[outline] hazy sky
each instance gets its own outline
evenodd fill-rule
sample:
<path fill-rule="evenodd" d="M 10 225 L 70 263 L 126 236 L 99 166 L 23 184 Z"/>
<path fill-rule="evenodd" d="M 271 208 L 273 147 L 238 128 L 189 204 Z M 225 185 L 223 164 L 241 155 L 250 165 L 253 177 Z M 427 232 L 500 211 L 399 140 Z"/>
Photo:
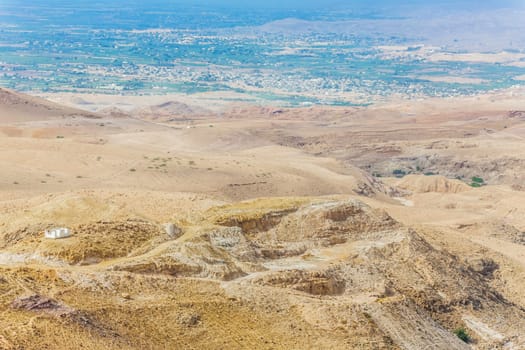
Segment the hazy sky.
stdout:
<path fill-rule="evenodd" d="M 441 0 L 434 1 L 424 0 L 327 0 L 322 1 L 316 0 L 252 0 L 248 2 L 244 0 L 178 0 L 181 2 L 191 4 L 204 4 L 224 6 L 257 7 L 292 8 L 300 9 L 306 7 L 314 8 L 317 7 L 334 7 L 350 9 L 354 8 L 359 9 L 369 9 L 373 10 L 384 9 L 396 9 L 400 7 L 408 7 L 415 6 L 420 8 L 429 7 L 437 7 L 448 8 L 452 10 L 460 8 L 461 9 L 500 8 L 524 7 L 524 2 L 521 0 Z"/>
<path fill-rule="evenodd" d="M 481 10 L 507 8 L 514 9 L 525 9 L 525 0 L 436 0 L 432 1 L 426 0 L 252 0 L 248 1 L 243 0 L 129 0 L 0 0 L 0 6 L 5 5 L 26 7 L 36 3 L 41 7 L 49 6 L 50 8 L 57 5 L 67 7 L 75 7 L 79 9 L 83 7 L 116 6 L 126 7 L 139 5 L 140 8 L 149 8 L 191 6 L 204 6 L 225 8 L 234 7 L 247 10 L 251 9 L 263 9 L 267 8 L 293 10 L 328 9 L 341 10 L 349 12 L 379 13 L 383 15 L 399 15 L 428 10 L 433 10 L 437 9 L 441 12 L 472 11 L 477 13 Z"/>
<path fill-rule="evenodd" d="M 436 0 L 432 1 L 426 0 L 252 0 L 248 1 L 244 0 L 150 0 L 146 1 L 140 0 L 107 0 L 103 1 L 99 0 L 88 1 L 84 0 L 0 0 L 0 6 L 3 3 L 11 4 L 30 5 L 33 3 L 41 5 L 48 3 L 52 5 L 57 3 L 66 4 L 73 6 L 77 5 L 81 6 L 87 4 L 112 4 L 119 3 L 123 5 L 133 3 L 138 3 L 147 8 L 147 4 L 160 5 L 204 5 L 225 7 L 260 8 L 284 8 L 289 9 L 322 8 L 332 7 L 336 8 L 349 9 L 390 10 L 396 10 L 400 8 L 429 8 L 433 7 L 446 8 L 451 10 L 460 9 L 515 8 L 525 8 L 525 1 L 521 0 Z"/>

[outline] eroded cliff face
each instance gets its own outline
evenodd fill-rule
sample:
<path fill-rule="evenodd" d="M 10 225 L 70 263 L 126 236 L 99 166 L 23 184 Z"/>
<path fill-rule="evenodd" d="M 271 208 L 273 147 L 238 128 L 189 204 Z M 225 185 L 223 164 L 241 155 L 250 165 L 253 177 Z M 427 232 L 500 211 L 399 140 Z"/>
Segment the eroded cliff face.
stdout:
<path fill-rule="evenodd" d="M 525 339 L 520 331 L 525 325 L 523 308 L 502 296 L 493 284 L 498 265 L 489 259 L 471 263 L 427 242 L 421 232 L 404 226 L 381 209 L 375 209 L 354 197 L 271 198 L 202 208 L 176 222 L 183 234 L 175 239 L 167 235 L 160 224 L 144 219 L 129 218 L 116 221 L 87 220 L 72 228 L 74 237 L 53 241 L 44 239 L 41 234 L 46 225 L 13 228 L 2 234 L 3 250 L 0 257 L 0 297 L 3 307 L 1 346 L 15 349 L 83 346 L 88 349 L 135 348 L 285 348 L 464 349 L 520 348 L 525 346 Z M 469 346 L 452 332 L 463 327 L 468 330 L 472 342 Z"/>

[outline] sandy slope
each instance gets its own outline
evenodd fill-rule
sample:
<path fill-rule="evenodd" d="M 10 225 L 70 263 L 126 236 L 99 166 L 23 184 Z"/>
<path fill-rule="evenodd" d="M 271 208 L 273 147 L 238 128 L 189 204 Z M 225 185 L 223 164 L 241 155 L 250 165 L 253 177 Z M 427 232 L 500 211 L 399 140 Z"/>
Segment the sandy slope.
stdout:
<path fill-rule="evenodd" d="M 174 102 L 141 98 L 141 105 L 128 98 L 120 111 L 99 100 L 100 113 L 86 112 L 0 89 L 0 313 L 0 348 L 39 349 L 81 348 L 90 349 L 162 349 L 167 348 L 227 349 L 418 349 L 523 349 L 525 253 L 525 194 L 522 190 L 524 118 L 517 101 L 507 95 L 448 101 L 401 102 L 366 109 L 316 108 L 291 110 L 241 105 L 207 109 L 182 101 Z M 59 241 L 44 240 L 43 230 L 58 225 L 71 227 L 75 236 Z M 452 332 L 463 326 L 472 337 L 472 343 L 464 344 Z M 168 237 L 161 224 L 174 222 L 181 232 Z M 482 177 L 489 184 L 478 189 L 468 185 L 472 176 Z M 91 105 L 90 95 L 74 98 L 78 105 Z M 402 178 L 390 178 L 394 169 L 413 173 Z"/>
<path fill-rule="evenodd" d="M 34 108 L 21 107 L 13 120 L 11 112 L 12 105 L 6 104 L 0 111 L 0 136 L 2 140 L 0 164 L 5 170 L 0 185 L 1 190 L 25 193 L 45 193 L 80 188 L 128 188 L 213 194 L 218 198 L 249 198 L 267 195 L 291 195 L 349 193 L 363 177 L 358 169 L 343 167 L 333 159 L 317 158 L 294 149 L 278 146 L 256 136 L 237 122 L 227 123 L 211 123 L 207 121 L 199 121 L 192 123 L 160 125 L 129 118 L 117 118 L 103 117 L 94 119 L 79 115 L 67 115 L 68 108 L 41 116 Z"/>

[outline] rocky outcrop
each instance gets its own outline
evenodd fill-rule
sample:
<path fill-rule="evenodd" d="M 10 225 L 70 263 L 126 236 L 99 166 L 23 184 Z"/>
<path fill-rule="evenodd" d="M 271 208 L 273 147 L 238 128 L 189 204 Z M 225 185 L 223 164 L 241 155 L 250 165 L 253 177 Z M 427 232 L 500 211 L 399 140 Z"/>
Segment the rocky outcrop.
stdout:
<path fill-rule="evenodd" d="M 185 223 L 183 236 L 170 240 L 159 226 L 144 221 L 100 222 L 93 226 L 78 226 L 82 235 L 75 244 L 89 238 L 97 239 L 98 232 L 116 238 L 124 247 L 113 247 L 117 259 L 105 261 L 87 278 L 76 265 L 74 275 L 61 273 L 64 281 L 76 280 L 75 285 L 89 285 L 89 293 L 96 293 L 99 283 L 104 284 L 104 293 L 112 293 L 112 283 L 125 283 L 126 287 L 114 293 L 121 302 L 133 304 L 141 299 L 132 289 L 133 281 L 154 280 L 158 283 L 172 283 L 170 291 L 182 281 L 205 281 L 221 287 L 234 304 L 255 306 L 287 313 L 317 328 L 351 335 L 360 339 L 355 330 L 363 331 L 363 339 L 370 337 L 370 331 L 383 349 L 419 349 L 437 344 L 438 348 L 463 349 L 469 348 L 452 333 L 459 327 L 469 327 L 464 319 L 477 319 L 503 337 L 487 341 L 473 329 L 471 335 L 480 350 L 504 346 L 510 336 L 515 346 L 525 345 L 525 339 L 515 330 L 525 326 L 525 311 L 505 299 L 491 285 L 498 266 L 492 259 L 483 258 L 466 260 L 434 247 L 416 231 L 403 226 L 382 210 L 374 209 L 358 200 L 320 198 L 249 201 L 210 209 L 191 223 Z M 14 309 L 55 315 L 76 315 L 73 309 L 51 298 L 33 296 L 19 298 L 13 304 Z M 202 316 L 200 312 L 185 310 L 177 317 L 172 318 L 172 322 L 186 331 L 196 331 L 206 326 L 211 316 Z M 87 280 L 99 280 L 108 275 L 108 280 L 92 283 Z"/>
<path fill-rule="evenodd" d="M 289 288 L 314 295 L 341 295 L 345 289 L 345 281 L 337 273 L 337 271 L 315 271 L 293 270 L 288 270 L 277 273 L 273 273 L 265 275 L 262 277 L 254 279 L 252 283 L 284 288 Z"/>
<path fill-rule="evenodd" d="M 471 187 L 461 181 L 447 178 L 443 176 L 435 175 L 431 176 L 417 175 L 407 175 L 396 184 L 397 187 L 416 193 L 425 193 L 429 192 L 444 193 L 457 193 L 471 190 Z"/>

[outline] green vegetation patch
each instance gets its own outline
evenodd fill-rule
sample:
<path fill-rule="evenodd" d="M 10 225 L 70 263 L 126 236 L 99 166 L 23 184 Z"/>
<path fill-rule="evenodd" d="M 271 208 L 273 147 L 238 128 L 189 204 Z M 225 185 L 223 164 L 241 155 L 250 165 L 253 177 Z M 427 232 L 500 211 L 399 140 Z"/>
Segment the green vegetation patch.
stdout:
<path fill-rule="evenodd" d="M 402 177 L 406 175 L 407 174 L 406 171 L 405 171 L 401 169 L 396 169 L 391 173 L 397 177 Z"/>
<path fill-rule="evenodd" d="M 458 329 L 454 330 L 454 334 L 460 339 L 466 343 L 472 342 L 470 341 L 472 340 L 471 338 L 467 331 L 466 332 L 465 328 L 461 327 L 462 328 L 456 328 Z"/>
<path fill-rule="evenodd" d="M 481 177 L 473 176 L 475 177 L 471 177 L 473 178 L 471 179 L 473 183 L 483 184 L 485 183 L 484 179 L 481 178 Z"/>
<path fill-rule="evenodd" d="M 476 188 L 478 188 L 482 186 L 486 185 L 486 184 L 483 178 L 476 176 L 475 176 L 471 178 L 471 181 L 470 186 Z"/>

